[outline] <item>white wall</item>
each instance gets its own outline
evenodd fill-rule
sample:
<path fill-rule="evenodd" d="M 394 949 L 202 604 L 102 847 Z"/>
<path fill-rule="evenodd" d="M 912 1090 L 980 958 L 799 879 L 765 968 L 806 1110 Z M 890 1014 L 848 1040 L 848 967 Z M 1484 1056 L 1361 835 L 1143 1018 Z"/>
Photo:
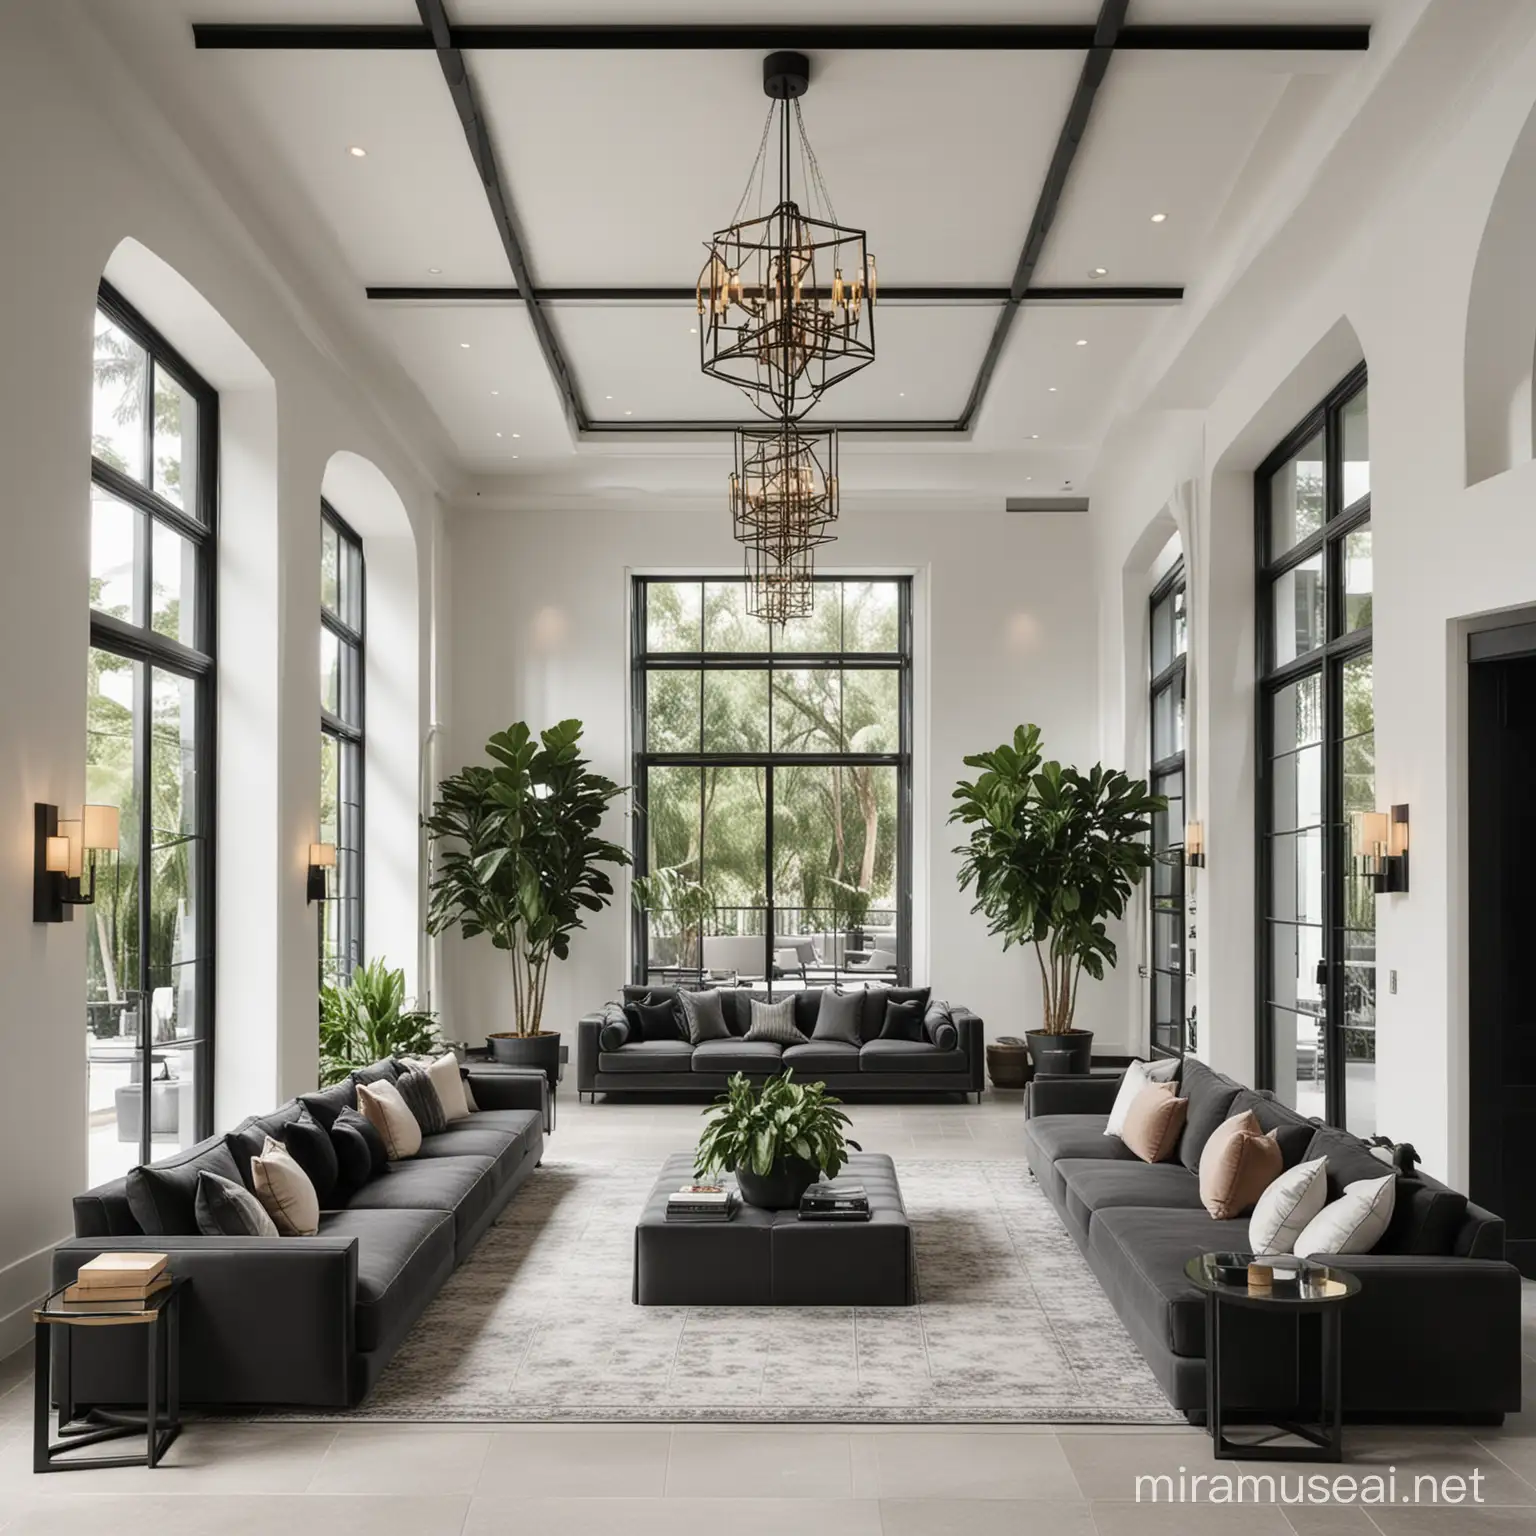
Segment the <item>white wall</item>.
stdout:
<path fill-rule="evenodd" d="M 1092 762 L 1096 752 L 1096 613 L 1088 520 L 1080 515 L 1007 515 L 998 507 L 939 506 L 845 506 L 837 537 L 819 566 L 829 572 L 914 571 L 918 578 L 914 910 L 916 974 L 943 996 L 976 1009 L 993 1035 L 1022 1032 L 1039 1018 L 1038 978 L 1032 959 L 1016 949 L 1005 956 L 956 887 L 955 831 L 944 824 L 965 753 L 994 747 L 1025 720 L 1040 724 L 1050 752 L 1064 761 Z M 579 506 L 526 510 L 455 509 L 447 520 L 452 570 L 451 653 L 452 728 L 443 768 L 478 760 L 485 737 L 519 718 L 539 727 L 573 715 L 587 723 L 586 749 L 597 770 L 628 783 L 628 571 L 734 573 L 739 567 L 724 505 L 682 510 Z M 551 973 L 546 1023 L 573 1033 L 575 1019 L 612 996 L 627 976 L 628 886 L 617 904 L 574 940 L 571 960 Z M 450 935 L 442 945 L 449 1033 L 473 1040 L 507 1024 L 509 986 L 502 957 L 483 939 L 466 942 Z M 1125 1040 L 1113 989 L 1085 984 L 1079 1019 L 1112 1051 Z M 628 826 L 616 811 L 608 835 L 628 844 Z"/>
<path fill-rule="evenodd" d="M 1464 757 L 1465 630 L 1484 616 L 1536 602 L 1536 467 L 1529 462 L 1528 394 L 1519 389 L 1530 373 L 1533 271 L 1507 253 L 1529 248 L 1536 204 L 1503 201 L 1489 234 L 1510 244 L 1478 263 L 1495 195 L 1536 100 L 1536 18 L 1528 7 L 1488 7 L 1477 13 L 1437 3 L 1405 50 L 1407 74 L 1363 121 L 1396 130 L 1389 159 L 1364 130 L 1345 138 L 1261 260 L 1219 294 L 1194 295 L 1185 338 L 1154 394 L 1183 408 L 1122 423 L 1093 477 L 1100 594 L 1112 594 L 1147 528 L 1192 478 L 1191 591 L 1195 798 L 1190 811 L 1205 819 L 1209 867 L 1200 875 L 1197 995 L 1205 1050 L 1217 1065 L 1247 1076 L 1253 1041 L 1253 468 L 1362 354 L 1370 371 L 1377 789 L 1380 806 L 1407 801 L 1412 809 L 1413 890 L 1378 900 L 1378 1127 L 1415 1143 L 1433 1172 L 1466 1181 L 1466 1035 Z M 1125 692 L 1105 686 L 1104 738 L 1124 731 L 1139 674 L 1131 647 L 1104 642 L 1104 658 L 1124 657 Z M 1511 463 L 1510 420 L 1526 410 L 1524 461 L 1490 474 L 1500 452 Z M 1516 186 L 1529 189 L 1529 152 L 1511 170 Z M 1306 250 L 1288 269 L 1271 254 Z M 1496 313 L 1515 333 L 1511 340 L 1488 321 Z M 1387 993 L 1386 971 L 1397 970 L 1399 993 Z"/>
<path fill-rule="evenodd" d="M 347 375 L 348 343 L 306 311 L 303 281 L 284 282 L 269 262 L 260 231 L 247 225 L 71 2 L 5 7 L 0 15 L 0 141 L 26 151 L 6 155 L 0 181 L 0 455 L 6 464 L 6 559 L 0 566 L 0 973 L 6 980 L 0 1023 L 0 1165 L 27 1171 L 0 1192 L 0 1356 L 26 1336 L 25 1308 L 45 1289 L 50 1246 L 71 1231 L 70 1198 L 86 1185 L 86 1086 L 82 1023 L 85 924 L 32 924 L 32 802 L 80 803 L 84 782 L 92 310 L 98 280 L 115 249 L 130 236 L 171 265 L 222 318 L 272 381 L 266 395 L 173 294 L 123 278 L 131 299 L 229 396 L 223 422 L 222 509 L 229 520 L 221 680 L 235 682 L 220 763 L 225 907 L 219 943 L 218 1123 L 313 1084 L 315 1063 L 315 923 L 304 899 L 304 857 L 318 818 L 318 509 L 322 477 L 332 453 L 347 448 L 375 462 L 398 490 L 416 543 L 430 547 L 437 504 L 407 431 L 382 420 Z M 410 664 L 422 672 L 432 593 L 424 588 Z M 417 718 L 394 749 L 412 763 L 423 723 Z"/>

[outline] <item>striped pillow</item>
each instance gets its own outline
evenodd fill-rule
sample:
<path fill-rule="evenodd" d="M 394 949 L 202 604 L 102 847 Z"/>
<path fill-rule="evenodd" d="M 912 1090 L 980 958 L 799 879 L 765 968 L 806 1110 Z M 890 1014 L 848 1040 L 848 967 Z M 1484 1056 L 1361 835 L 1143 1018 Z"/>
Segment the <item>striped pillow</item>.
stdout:
<path fill-rule="evenodd" d="M 442 1100 L 428 1073 L 415 1066 L 400 1074 L 395 1085 L 410 1112 L 417 1122 L 423 1135 L 439 1134 L 446 1129 L 447 1119 Z"/>
<path fill-rule="evenodd" d="M 767 1041 L 787 1046 L 808 1043 L 807 1038 L 794 1022 L 795 998 L 789 997 L 771 1004 L 750 999 L 751 1025 L 744 1037 L 745 1041 Z"/>

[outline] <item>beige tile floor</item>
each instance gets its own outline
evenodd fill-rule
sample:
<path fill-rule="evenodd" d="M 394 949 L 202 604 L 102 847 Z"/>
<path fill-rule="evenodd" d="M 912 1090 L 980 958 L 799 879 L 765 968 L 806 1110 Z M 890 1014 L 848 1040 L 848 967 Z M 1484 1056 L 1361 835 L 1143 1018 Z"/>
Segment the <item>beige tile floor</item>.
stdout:
<path fill-rule="evenodd" d="M 487 1536 L 501 1532 L 548 1536 L 941 1536 L 1415 1536 L 1502 1536 L 1536 1530 L 1536 1285 L 1525 1291 L 1531 1403 L 1497 1431 L 1357 1429 L 1346 1432 L 1347 1472 L 1396 1466 L 1399 1476 L 1481 1472 L 1484 1504 L 1439 1507 L 1135 1502 L 1136 1475 L 1215 1470 L 1204 1434 L 1184 1429 L 896 1428 L 522 1427 L 193 1423 L 156 1473 L 139 1468 L 37 1477 L 30 1472 L 31 1386 L 26 1353 L 0 1363 L 0 1532 L 166 1536 L 263 1536 L 300 1526 L 338 1536 Z M 868 1146 L 906 1157 L 995 1159 L 1018 1156 L 1018 1098 L 998 1095 L 976 1105 L 854 1106 L 854 1135 Z M 658 1158 L 692 1139 L 697 1105 L 578 1105 L 571 1095 L 548 1155 L 564 1159 Z M 1225 1463 L 1222 1471 L 1309 1471 Z"/>

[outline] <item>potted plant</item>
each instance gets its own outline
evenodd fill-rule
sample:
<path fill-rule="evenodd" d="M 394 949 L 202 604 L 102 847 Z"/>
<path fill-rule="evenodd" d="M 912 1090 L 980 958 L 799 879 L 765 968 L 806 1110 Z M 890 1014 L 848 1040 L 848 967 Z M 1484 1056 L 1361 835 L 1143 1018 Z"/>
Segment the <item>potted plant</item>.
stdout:
<path fill-rule="evenodd" d="M 596 835 L 607 807 L 624 790 L 607 778 L 592 772 L 579 750 L 583 724 L 572 718 L 534 736 L 522 721 L 491 737 L 485 749 L 495 766 L 470 766 L 442 781 L 425 828 L 441 849 L 430 889 L 428 931 L 436 936 L 456 926 L 466 940 L 484 932 L 511 961 L 514 1030 L 487 1034 L 493 1060 L 542 1067 L 552 1082 L 558 1077 L 560 1035 L 541 1027 L 550 963 L 567 958 L 572 934 L 585 926 L 584 913 L 602 911 L 612 900 L 613 886 L 604 866 L 629 864 L 625 849 Z"/>
<path fill-rule="evenodd" d="M 767 1081 L 757 1093 L 744 1073 L 734 1074 L 713 1108 L 696 1150 L 695 1172 L 705 1178 L 720 1170 L 734 1170 L 743 1200 L 764 1209 L 796 1209 L 805 1190 L 822 1175 L 834 1178 L 847 1159 L 847 1144 L 843 1128 L 850 1123 L 838 1099 L 827 1094 L 823 1083 L 799 1084 L 790 1070 Z"/>
<path fill-rule="evenodd" d="M 715 914 L 715 903 L 707 888 L 688 878 L 676 867 L 662 868 L 650 876 L 636 876 L 632 883 L 632 900 L 638 909 L 648 914 L 656 937 L 671 937 L 675 927 L 678 946 L 676 961 L 681 968 L 691 966 L 703 974 L 702 939 Z"/>
<path fill-rule="evenodd" d="M 848 949 L 859 950 L 865 947 L 866 938 L 864 927 L 871 901 L 871 892 L 864 887 L 828 877 L 835 924 L 845 932 Z"/>
<path fill-rule="evenodd" d="M 326 1087 L 346 1077 L 351 1071 L 388 1057 L 429 1053 L 440 1046 L 435 1013 L 405 1007 L 405 971 L 389 968 L 382 958 L 357 966 L 347 980 L 321 988 L 319 1031 L 320 1059 L 320 1086 Z"/>
<path fill-rule="evenodd" d="M 976 890 L 972 911 L 984 915 L 1006 948 L 1028 942 L 1034 947 L 1042 981 L 1042 1029 L 1027 1032 L 1037 1071 L 1087 1072 L 1091 1067 L 1092 1032 L 1073 1027 L 1081 973 L 1100 979 L 1116 962 L 1116 946 L 1107 934 L 1107 919 L 1122 917 L 1132 892 L 1154 860 L 1147 842 L 1152 813 L 1167 809 L 1166 799 L 1149 793 L 1146 783 L 1096 765 L 1087 774 L 1043 758 L 1037 725 L 1018 726 L 1011 743 L 963 760 L 967 766 L 981 770 L 974 782 L 960 781 L 949 820 L 971 827 L 969 842 L 953 850 L 961 856 L 960 888 Z"/>

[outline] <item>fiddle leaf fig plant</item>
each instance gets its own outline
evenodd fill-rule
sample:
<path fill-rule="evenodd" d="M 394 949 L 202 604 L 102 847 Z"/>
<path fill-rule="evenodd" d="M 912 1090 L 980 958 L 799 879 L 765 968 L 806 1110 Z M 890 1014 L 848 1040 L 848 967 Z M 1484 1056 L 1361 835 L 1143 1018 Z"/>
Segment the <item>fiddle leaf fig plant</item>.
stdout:
<path fill-rule="evenodd" d="M 1032 724 L 1017 727 L 1012 742 L 964 759 L 965 766 L 981 770 L 974 780 L 957 783 L 949 821 L 970 827 L 969 841 L 953 850 L 961 857 L 960 886 L 976 892 L 972 912 L 983 915 L 1006 949 L 1025 942 L 1033 945 L 1042 977 L 1044 1033 L 1064 1034 L 1071 1030 L 1082 972 L 1100 980 L 1118 958 L 1106 922 L 1123 917 L 1130 895 L 1155 860 L 1147 841 L 1153 814 L 1167 809 L 1166 798 L 1149 793 L 1146 782 L 1096 764 L 1088 773 L 1043 758 L 1040 728 Z"/>
<path fill-rule="evenodd" d="M 696 1151 L 695 1174 L 704 1178 L 719 1170 L 734 1171 L 742 1168 L 766 1178 L 781 1158 L 792 1155 L 820 1169 L 829 1178 L 835 1177 L 848 1158 L 844 1127 L 851 1123 L 837 1098 L 826 1093 L 824 1083 L 795 1083 L 791 1069 L 767 1081 L 758 1092 L 742 1072 L 730 1077 L 725 1093 L 717 1098 Z"/>
<path fill-rule="evenodd" d="M 626 849 L 597 835 L 608 804 L 625 790 L 592 770 L 580 752 L 582 722 L 570 718 L 534 736 L 527 723 L 518 722 L 490 737 L 485 749 L 494 766 L 470 765 L 440 783 L 432 812 L 423 823 L 439 852 L 430 890 L 428 929 L 434 936 L 456 927 L 466 940 L 483 933 L 511 957 L 516 1034 L 540 1034 L 549 965 L 568 956 L 572 935 L 585 926 L 584 914 L 603 910 L 613 898 L 613 885 L 605 867 L 629 864 Z"/>

